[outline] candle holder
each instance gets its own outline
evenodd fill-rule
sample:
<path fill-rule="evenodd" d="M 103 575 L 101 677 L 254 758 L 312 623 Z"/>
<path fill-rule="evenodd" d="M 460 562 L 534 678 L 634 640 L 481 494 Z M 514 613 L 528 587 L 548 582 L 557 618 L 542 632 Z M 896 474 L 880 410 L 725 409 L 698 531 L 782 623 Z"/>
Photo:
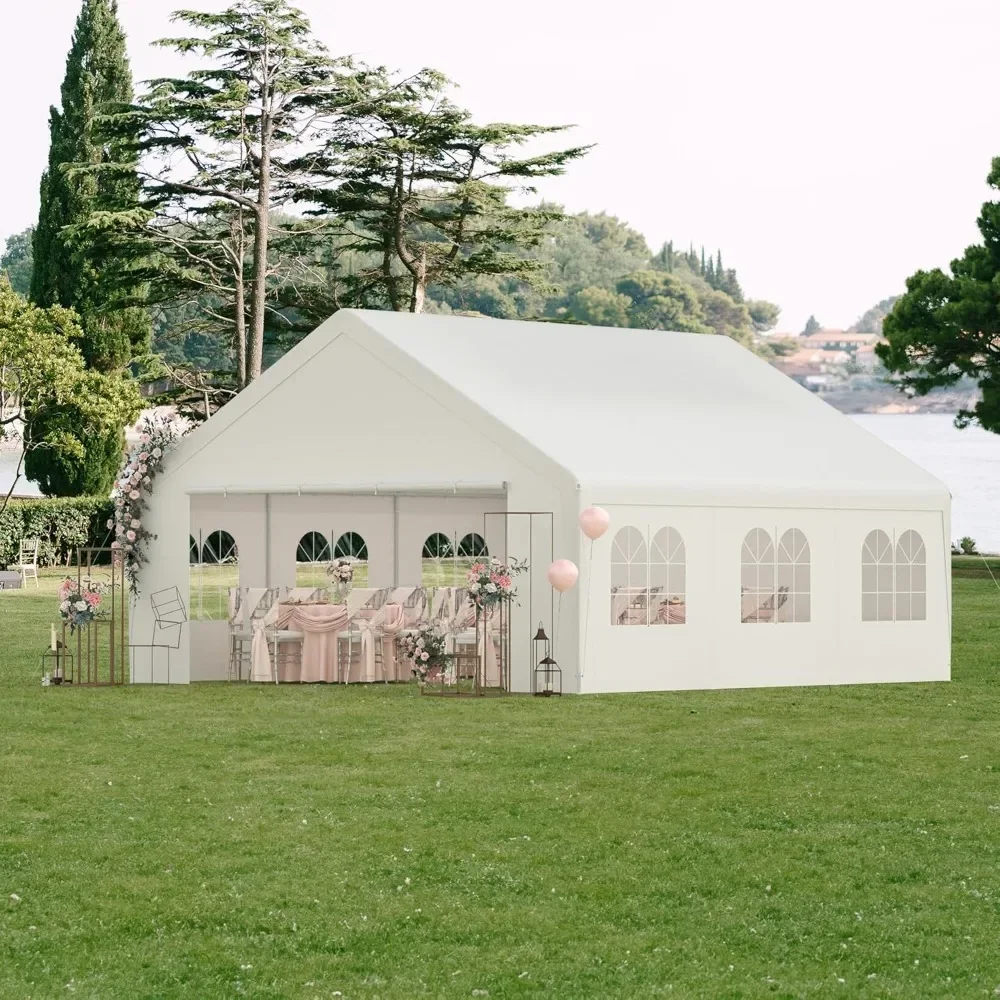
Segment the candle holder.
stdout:
<path fill-rule="evenodd" d="M 55 650 L 50 648 L 45 650 L 41 658 L 42 673 L 43 678 L 48 675 L 51 684 L 58 685 L 65 683 L 73 684 L 73 668 L 74 660 L 73 653 L 61 641 L 57 641 L 57 646 Z"/>

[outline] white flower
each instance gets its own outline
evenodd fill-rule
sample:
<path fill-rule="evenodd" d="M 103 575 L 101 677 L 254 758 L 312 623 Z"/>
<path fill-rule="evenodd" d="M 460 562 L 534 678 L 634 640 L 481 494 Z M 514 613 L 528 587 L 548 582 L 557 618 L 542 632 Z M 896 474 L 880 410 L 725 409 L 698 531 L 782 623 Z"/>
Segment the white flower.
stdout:
<path fill-rule="evenodd" d="M 429 658 L 429 653 L 425 651 L 420 654 L 420 657 L 421 661 L 427 661 Z"/>
<path fill-rule="evenodd" d="M 107 522 L 107 527 L 110 529 L 114 528 L 115 524 L 113 519 L 109 519 Z"/>
<path fill-rule="evenodd" d="M 473 582 L 469 584 L 468 589 L 470 593 L 475 594 L 479 592 L 480 588 L 480 584 L 477 582 Z"/>
<path fill-rule="evenodd" d="M 425 640 L 421 637 L 416 640 L 416 646 L 419 648 L 423 648 L 425 644 Z"/>
<path fill-rule="evenodd" d="M 485 589 L 489 593 L 495 593 L 497 590 L 497 586 L 492 582 L 487 584 Z"/>
<path fill-rule="evenodd" d="M 73 605 L 74 609 L 80 612 L 86 611 L 89 607 L 88 603 L 83 600 L 77 602 Z"/>
<path fill-rule="evenodd" d="M 145 485 L 149 485 L 151 481 L 150 477 L 148 475 L 144 477 L 143 482 Z"/>
<path fill-rule="evenodd" d="M 158 446 L 152 450 L 153 457 L 159 459 L 162 455 L 162 451 Z"/>
<path fill-rule="evenodd" d="M 137 529 L 140 527 L 141 523 L 139 519 L 132 519 L 131 524 L 132 529 Z"/>
<path fill-rule="evenodd" d="M 60 611 L 67 614 L 70 610 L 70 604 L 69 600 L 63 600 L 60 605 Z"/>

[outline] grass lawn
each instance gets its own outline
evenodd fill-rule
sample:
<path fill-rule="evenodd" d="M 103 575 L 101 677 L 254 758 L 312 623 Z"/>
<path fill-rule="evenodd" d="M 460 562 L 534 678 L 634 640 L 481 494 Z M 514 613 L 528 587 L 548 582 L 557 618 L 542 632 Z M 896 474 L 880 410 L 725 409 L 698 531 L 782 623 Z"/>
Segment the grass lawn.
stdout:
<path fill-rule="evenodd" d="M 233 685 L 96 691 L 41 688 L 39 654 L 47 640 L 52 596 L 0 593 L 0 997 L 190 998 L 641 997 L 991 997 L 1000 983 L 1000 684 L 1000 596 L 991 580 L 955 579 L 955 677 L 951 684 L 481 701 L 422 698 L 411 688 L 304 688 Z"/>

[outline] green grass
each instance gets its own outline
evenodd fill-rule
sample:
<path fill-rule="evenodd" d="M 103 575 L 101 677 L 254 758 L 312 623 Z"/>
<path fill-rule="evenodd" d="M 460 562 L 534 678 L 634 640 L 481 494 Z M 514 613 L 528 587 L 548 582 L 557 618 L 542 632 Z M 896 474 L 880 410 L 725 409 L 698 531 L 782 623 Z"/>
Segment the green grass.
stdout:
<path fill-rule="evenodd" d="M 0 998 L 307 998 L 522 997 L 566 998 L 963 997 L 989 996 L 1000 983 L 1000 778 L 997 593 L 990 580 L 955 582 L 955 680 L 949 684 L 542 699 L 452 700 L 420 697 L 412 688 L 306 688 L 230 685 L 104 690 L 41 689 L 37 653 L 46 644 L 52 597 L 0 593 Z"/>

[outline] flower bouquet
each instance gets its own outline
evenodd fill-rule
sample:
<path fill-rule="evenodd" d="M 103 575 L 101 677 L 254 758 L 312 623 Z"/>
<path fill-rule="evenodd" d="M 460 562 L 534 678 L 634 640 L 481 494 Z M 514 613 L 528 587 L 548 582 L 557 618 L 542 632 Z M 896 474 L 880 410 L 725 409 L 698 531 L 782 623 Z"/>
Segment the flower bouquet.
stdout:
<path fill-rule="evenodd" d="M 504 603 L 510 604 L 516 596 L 516 589 L 513 584 L 513 578 L 528 569 L 527 561 L 513 561 L 507 564 L 495 557 L 488 562 L 478 561 L 471 566 L 467 578 L 467 587 L 470 598 L 479 610 L 488 610 Z"/>
<path fill-rule="evenodd" d="M 431 624 L 423 623 L 416 628 L 402 632 L 397 640 L 405 658 L 409 660 L 414 674 L 421 685 L 433 676 L 440 675 L 447 665 L 446 648 L 446 637 Z"/>
<path fill-rule="evenodd" d="M 100 591 L 89 586 L 79 586 L 67 578 L 60 587 L 59 592 L 60 605 L 59 609 L 62 620 L 69 623 L 71 635 L 77 628 L 85 628 L 98 616 L 102 599 Z"/>
<path fill-rule="evenodd" d="M 338 558 L 328 564 L 326 572 L 333 581 L 338 597 L 342 597 L 345 592 L 350 589 L 354 571 L 353 562 L 346 558 Z"/>

